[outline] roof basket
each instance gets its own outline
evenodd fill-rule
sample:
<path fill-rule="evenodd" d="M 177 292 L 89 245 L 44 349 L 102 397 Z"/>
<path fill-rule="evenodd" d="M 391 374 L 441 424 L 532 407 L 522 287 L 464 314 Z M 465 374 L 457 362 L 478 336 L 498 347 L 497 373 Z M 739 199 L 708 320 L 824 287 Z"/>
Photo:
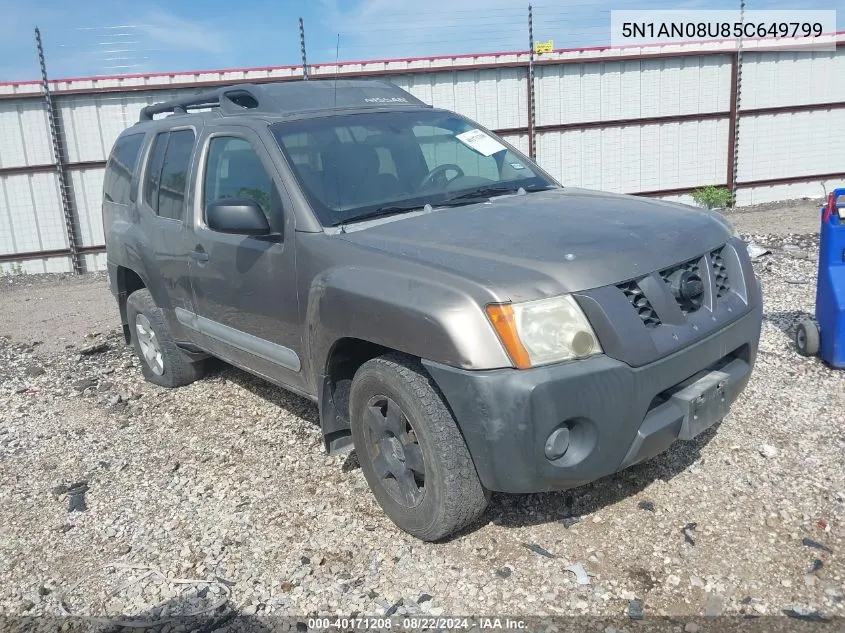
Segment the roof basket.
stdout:
<path fill-rule="evenodd" d="M 221 107 L 228 112 L 259 108 L 259 92 L 255 86 L 245 85 L 232 87 L 226 87 L 214 91 L 201 93 L 144 107 L 141 111 L 139 121 L 151 121 L 156 114 L 170 113 L 175 114 L 186 114 L 189 110 L 213 107 Z"/>

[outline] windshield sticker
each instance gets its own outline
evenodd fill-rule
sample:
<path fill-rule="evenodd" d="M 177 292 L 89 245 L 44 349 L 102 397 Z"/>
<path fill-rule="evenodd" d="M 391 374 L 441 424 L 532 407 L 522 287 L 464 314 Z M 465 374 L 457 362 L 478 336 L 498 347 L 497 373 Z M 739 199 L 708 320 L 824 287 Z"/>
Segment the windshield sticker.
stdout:
<path fill-rule="evenodd" d="M 512 168 L 516 170 L 521 170 L 526 168 L 520 163 L 516 162 L 512 162 L 510 163 L 509 163 Z"/>
<path fill-rule="evenodd" d="M 485 156 L 490 156 L 498 152 L 506 149 L 506 147 L 493 138 L 489 136 L 481 130 L 472 130 L 456 135 L 456 138 L 473 150 Z"/>

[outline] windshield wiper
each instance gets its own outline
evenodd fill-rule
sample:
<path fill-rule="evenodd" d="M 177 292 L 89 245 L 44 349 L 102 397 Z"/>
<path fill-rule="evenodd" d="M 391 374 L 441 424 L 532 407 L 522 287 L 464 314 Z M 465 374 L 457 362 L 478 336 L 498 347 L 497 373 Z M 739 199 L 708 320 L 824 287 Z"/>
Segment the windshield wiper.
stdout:
<path fill-rule="evenodd" d="M 538 185 L 517 187 L 502 185 L 494 185 L 473 190 L 469 192 L 447 197 L 442 202 L 421 204 L 417 202 L 411 203 L 386 205 L 351 217 L 335 224 L 343 231 L 345 226 L 351 223 L 399 214 L 422 209 L 427 206 L 438 207 L 455 206 L 471 204 L 479 200 L 485 200 L 498 195 L 504 195 L 510 193 L 517 193 L 520 189 L 526 192 L 533 192 L 547 190 L 556 187 L 552 185 Z"/>
<path fill-rule="evenodd" d="M 352 222 L 356 222 L 374 218 L 390 216 L 421 209 L 425 206 L 418 203 L 411 203 L 409 204 L 399 204 L 382 206 L 370 211 L 359 214 L 351 217 L 335 224 L 335 226 L 339 226 L 342 228 L 346 225 Z"/>
<path fill-rule="evenodd" d="M 503 185 L 493 185 L 484 187 L 460 194 L 450 196 L 438 204 L 438 206 L 448 206 L 454 202 L 461 204 L 470 201 L 489 199 L 494 196 L 520 192 L 520 189 L 527 193 L 532 192 L 541 191 L 554 188 L 554 185 L 538 185 L 518 187 Z"/>

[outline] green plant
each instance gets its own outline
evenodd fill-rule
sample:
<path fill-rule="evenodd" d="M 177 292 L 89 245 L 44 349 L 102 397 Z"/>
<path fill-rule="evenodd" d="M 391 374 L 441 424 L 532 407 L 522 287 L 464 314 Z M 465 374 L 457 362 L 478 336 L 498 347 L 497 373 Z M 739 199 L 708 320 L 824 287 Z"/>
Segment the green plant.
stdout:
<path fill-rule="evenodd" d="M 4 273 L 5 276 L 16 276 L 24 274 L 24 270 L 22 266 L 19 262 L 14 262 L 9 265 L 9 267 Z"/>
<path fill-rule="evenodd" d="M 709 184 L 708 186 L 696 189 L 691 195 L 695 202 L 709 209 L 726 207 L 730 205 L 732 200 L 732 196 L 730 191 L 723 187 L 717 187 Z"/>

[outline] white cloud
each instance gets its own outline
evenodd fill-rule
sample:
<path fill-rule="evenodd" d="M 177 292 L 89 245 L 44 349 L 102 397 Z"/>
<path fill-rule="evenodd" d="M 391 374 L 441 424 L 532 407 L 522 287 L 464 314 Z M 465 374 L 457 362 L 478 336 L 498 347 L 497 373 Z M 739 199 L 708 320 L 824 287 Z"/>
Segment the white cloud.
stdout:
<path fill-rule="evenodd" d="M 319 0 L 324 8 L 324 26 L 332 32 L 340 34 L 340 57 L 398 57 L 406 55 L 423 55 L 527 48 L 527 5 L 516 4 L 511 0 L 461 0 L 460 4 L 452 0 L 427 0 L 423 3 L 382 0 L 363 0 L 351 8 L 342 9 L 337 0 Z"/>
<path fill-rule="evenodd" d="M 323 8 L 323 26 L 335 34 L 340 33 L 340 60 L 528 50 L 528 0 L 408 0 L 316 0 Z M 693 8 L 709 0 L 651 0 L 645 4 L 640 0 L 596 0 L 588 3 L 581 0 L 533 0 L 535 42 L 552 40 L 555 48 L 572 48 L 610 44 L 610 13 L 612 9 L 669 8 Z M 334 48 L 315 51 L 310 57 L 324 61 L 334 59 Z M 731 0 L 714 0 L 721 4 Z"/>
<path fill-rule="evenodd" d="M 187 20 L 160 10 L 155 10 L 144 17 L 137 30 L 139 37 L 148 39 L 149 43 L 158 48 L 173 51 L 183 51 L 187 50 L 199 53 L 208 53 L 217 54 L 226 52 L 232 47 L 228 38 L 220 31 L 210 26 L 194 20 Z"/>
<path fill-rule="evenodd" d="M 49 75 L 54 78 L 109 74 L 146 72 L 158 69 L 177 70 L 228 66 L 235 40 L 221 28 L 214 27 L 208 20 L 185 19 L 160 6 L 117 0 L 104 4 L 99 0 L 75 0 L 72 6 L 26 6 L 22 3 L 4 7 L 0 28 L 0 81 L 37 79 L 39 74 L 33 30 L 37 24 L 41 29 Z M 115 29 L 119 25 L 127 28 Z"/>

